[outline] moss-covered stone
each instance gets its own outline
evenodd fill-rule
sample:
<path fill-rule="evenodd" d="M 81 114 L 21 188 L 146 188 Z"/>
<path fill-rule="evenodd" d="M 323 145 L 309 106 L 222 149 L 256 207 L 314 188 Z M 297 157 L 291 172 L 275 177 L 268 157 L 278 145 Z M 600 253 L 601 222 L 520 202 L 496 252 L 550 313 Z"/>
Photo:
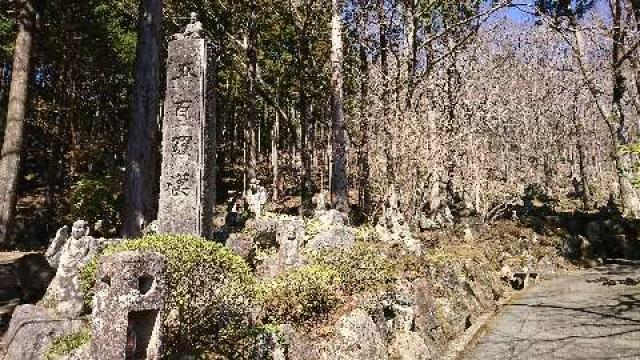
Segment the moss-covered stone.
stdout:
<path fill-rule="evenodd" d="M 80 331 L 59 337 L 52 341 L 45 355 L 45 360 L 56 360 L 68 355 L 73 351 L 86 344 L 90 341 L 91 337 L 90 333 L 87 328 Z"/>
<path fill-rule="evenodd" d="M 160 253 L 167 258 L 167 281 L 169 292 L 167 315 L 165 322 L 165 346 L 170 352 L 199 354 L 213 349 L 218 353 L 231 358 L 243 358 L 239 352 L 244 351 L 235 343 L 244 343 L 243 339 L 250 335 L 250 312 L 254 302 L 254 278 L 247 264 L 238 256 L 222 245 L 199 238 L 187 236 L 150 236 L 139 239 L 131 240 L 108 247 L 103 251 L 103 255 L 126 251 L 148 251 Z M 90 299 L 95 281 L 96 264 L 99 259 L 95 259 L 82 270 L 82 287 L 86 295 Z"/>

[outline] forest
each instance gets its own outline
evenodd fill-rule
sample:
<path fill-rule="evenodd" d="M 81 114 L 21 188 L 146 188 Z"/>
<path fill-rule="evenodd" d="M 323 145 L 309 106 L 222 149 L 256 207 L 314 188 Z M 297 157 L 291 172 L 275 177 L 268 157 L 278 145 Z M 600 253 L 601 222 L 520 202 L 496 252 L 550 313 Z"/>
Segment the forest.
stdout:
<path fill-rule="evenodd" d="M 188 0 L 105 0 L 75 1 L 3 0 L 0 5 L 0 136 L 3 145 L 0 163 L 0 247 L 8 249 L 38 249 L 45 245 L 58 227 L 80 218 L 96 225 L 97 234 L 135 236 L 156 217 L 167 40 L 187 24 L 191 10 L 199 13 L 214 65 L 208 91 L 214 91 L 217 146 L 217 205 L 223 209 L 231 192 L 243 193 L 254 178 L 267 188 L 273 211 L 306 214 L 313 208 L 313 194 L 330 191 L 332 206 L 349 213 L 356 223 L 375 223 L 380 217 L 390 192 L 399 192 L 401 209 L 415 228 L 444 222 L 436 219 L 444 206 L 447 219 L 470 215 L 485 220 L 497 217 L 526 192 L 538 192 L 569 207 L 586 210 L 612 206 L 632 217 L 639 216 L 637 149 L 640 79 L 640 2 L 633 0 L 448 1 L 444 0 Z"/>
<path fill-rule="evenodd" d="M 230 359 L 273 360 L 580 359 L 639 358 L 640 347 L 640 0 L 0 0 L 0 360 Z"/>

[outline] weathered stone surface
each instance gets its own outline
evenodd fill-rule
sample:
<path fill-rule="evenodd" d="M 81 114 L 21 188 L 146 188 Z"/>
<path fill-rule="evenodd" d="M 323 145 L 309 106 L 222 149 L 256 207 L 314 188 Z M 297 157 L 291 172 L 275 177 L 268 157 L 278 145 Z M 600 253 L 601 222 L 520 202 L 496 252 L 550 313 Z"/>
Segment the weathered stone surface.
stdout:
<path fill-rule="evenodd" d="M 160 233 L 193 235 L 208 238 L 212 237 L 212 225 L 215 190 L 215 124 L 207 119 L 206 85 L 207 71 L 207 53 L 205 40 L 196 38 L 185 38 L 171 41 L 168 48 L 167 73 L 167 85 L 163 125 L 161 184 L 158 219 L 158 229 Z"/>
<path fill-rule="evenodd" d="M 309 247 L 315 250 L 319 250 L 327 248 L 347 248 L 352 247 L 355 243 L 355 234 L 351 228 L 344 226 L 333 226 L 322 231 L 313 238 L 309 243 Z"/>
<path fill-rule="evenodd" d="M 155 253 L 131 252 L 121 252 L 113 255 L 102 257 L 96 277 L 97 281 L 96 286 L 95 304 L 92 316 L 92 355 L 97 360 L 110 360 L 135 358 L 158 359 L 161 355 L 162 322 L 164 318 L 166 293 L 166 280 L 165 276 L 166 260 L 163 256 Z"/>
<path fill-rule="evenodd" d="M 327 359 L 379 360 L 388 359 L 386 345 L 372 318 L 365 311 L 357 309 L 341 317 L 335 326 L 336 337 L 330 344 L 327 350 Z"/>
<path fill-rule="evenodd" d="M 280 249 L 279 252 L 283 265 L 296 265 L 299 261 L 299 254 L 304 236 L 304 222 L 300 219 L 295 219 L 293 220 L 287 220 L 281 221 L 278 225 L 276 239 Z"/>
<path fill-rule="evenodd" d="M 416 318 L 414 292 L 413 294 L 411 284 L 403 282 L 400 284 L 396 284 L 394 291 L 388 294 L 385 298 L 383 302 L 385 318 L 385 324 L 387 332 L 390 335 L 396 333 L 413 331 L 415 328 L 415 320 Z"/>
<path fill-rule="evenodd" d="M 401 332 L 395 335 L 389 347 L 389 358 L 396 360 L 422 360 L 433 359 L 435 355 L 433 349 L 428 346 L 423 338 L 416 332 Z"/>
<path fill-rule="evenodd" d="M 40 360 L 44 358 L 44 355 L 52 341 L 58 337 L 79 331 L 85 324 L 84 320 L 76 319 L 64 319 L 57 316 L 50 310 L 43 307 L 32 305 L 23 305 L 16 308 L 9 328 L 3 339 L 3 345 L 6 349 L 4 360 Z"/>
<path fill-rule="evenodd" d="M 322 227 L 340 226 L 347 225 L 348 221 L 348 215 L 337 210 L 331 209 L 332 210 L 320 211 L 316 210 L 314 217 L 320 222 Z"/>
<path fill-rule="evenodd" d="M 91 345 L 92 344 L 88 343 L 74 350 L 69 354 L 57 360 L 92 360 L 94 359 L 91 353 Z"/>
<path fill-rule="evenodd" d="M 422 254 L 422 248 L 420 242 L 414 238 L 400 208 L 399 197 L 392 186 L 389 193 L 382 216 L 375 228 L 380 239 L 384 242 L 398 247 L 402 252 L 406 252 L 418 255 Z"/>
<path fill-rule="evenodd" d="M 84 221 L 78 220 L 73 225 L 71 236 L 65 239 L 59 235 L 65 234 L 64 228 L 60 230 L 47 251 L 50 264 L 58 264 L 56 274 L 49 286 L 41 303 L 56 310 L 60 315 L 73 318 L 82 315 L 85 310 L 79 275 L 80 270 L 106 245 L 117 240 L 111 240 L 99 239 L 88 236 L 89 232 L 88 224 Z"/>
<path fill-rule="evenodd" d="M 268 221 L 264 220 L 260 220 L 255 223 L 264 223 L 261 227 L 262 231 L 258 232 L 255 236 L 254 243 L 258 248 L 261 255 L 257 260 L 256 272 L 259 278 L 271 278 L 276 276 L 282 272 L 287 267 L 303 265 L 305 259 L 301 256 L 300 251 L 304 238 L 304 221 L 297 218 L 288 218 Z"/>
<path fill-rule="evenodd" d="M 254 254 L 254 242 L 251 236 L 247 234 L 241 233 L 233 233 L 235 234 L 230 234 L 225 243 L 225 246 L 232 250 L 233 252 L 247 261 L 251 262 Z"/>

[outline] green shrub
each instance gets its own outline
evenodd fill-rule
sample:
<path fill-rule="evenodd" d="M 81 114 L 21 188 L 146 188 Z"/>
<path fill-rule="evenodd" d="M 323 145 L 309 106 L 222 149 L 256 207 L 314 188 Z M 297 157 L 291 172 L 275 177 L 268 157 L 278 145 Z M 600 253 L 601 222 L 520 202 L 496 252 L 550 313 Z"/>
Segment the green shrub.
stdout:
<path fill-rule="evenodd" d="M 280 323 L 286 322 L 301 323 L 331 311 L 339 303 L 339 296 L 340 280 L 336 271 L 320 265 L 314 265 L 288 271 L 272 279 L 266 280 L 258 285 L 257 294 L 262 307 L 262 316 L 264 321 Z"/>
<path fill-rule="evenodd" d="M 173 353 L 201 354 L 207 350 L 216 352 L 230 358 L 242 358 L 241 349 L 236 343 L 251 343 L 245 339 L 251 332 L 249 324 L 250 312 L 254 299 L 254 278 L 245 262 L 222 245 L 202 239 L 188 236 L 149 236 L 141 239 L 127 241 L 105 248 L 103 255 L 124 251 L 150 251 L 159 253 L 165 256 L 168 262 L 167 277 L 169 291 L 167 317 L 164 323 L 166 349 Z M 95 282 L 96 264 L 95 259 L 82 270 L 82 287 L 88 298 L 92 296 L 91 290 Z"/>
<path fill-rule="evenodd" d="M 83 330 L 56 338 L 51 343 L 45 354 L 45 360 L 56 360 L 64 356 L 68 355 L 73 351 L 86 344 L 90 341 L 91 335 L 87 329 L 83 329 Z"/>
<path fill-rule="evenodd" d="M 85 176 L 78 181 L 73 185 L 70 197 L 70 201 L 71 211 L 69 220 L 73 221 L 79 219 L 83 219 L 93 224 L 100 220 L 105 223 L 105 232 L 114 232 L 117 228 L 121 221 L 120 214 L 123 203 L 122 189 L 122 185 L 118 178 L 107 176 L 101 177 L 89 176 Z"/>
<path fill-rule="evenodd" d="M 368 244 L 357 244 L 349 249 L 326 249 L 312 255 L 311 263 L 331 269 L 336 272 L 341 280 L 341 290 L 346 294 L 352 294 L 360 292 L 380 289 L 394 281 L 397 277 L 398 271 L 393 261 L 386 256 L 384 252 Z"/>
<path fill-rule="evenodd" d="M 311 239 L 313 238 L 320 233 L 323 229 L 323 225 L 319 220 L 315 219 L 310 219 L 305 222 L 305 235 L 307 239 Z"/>

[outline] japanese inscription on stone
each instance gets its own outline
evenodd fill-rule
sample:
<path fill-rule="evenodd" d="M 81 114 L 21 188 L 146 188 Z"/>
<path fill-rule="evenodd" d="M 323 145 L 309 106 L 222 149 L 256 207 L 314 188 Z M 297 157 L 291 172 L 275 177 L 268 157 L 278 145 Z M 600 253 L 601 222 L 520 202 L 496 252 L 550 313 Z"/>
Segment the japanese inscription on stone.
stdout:
<path fill-rule="evenodd" d="M 167 87 L 163 125 L 162 168 L 158 221 L 160 233 L 179 234 L 188 234 L 209 238 L 213 207 L 213 194 L 215 189 L 213 177 L 214 158 L 213 125 L 208 123 L 206 115 L 206 85 L 207 57 L 205 40 L 197 38 L 183 38 L 170 41 L 167 64 Z"/>

